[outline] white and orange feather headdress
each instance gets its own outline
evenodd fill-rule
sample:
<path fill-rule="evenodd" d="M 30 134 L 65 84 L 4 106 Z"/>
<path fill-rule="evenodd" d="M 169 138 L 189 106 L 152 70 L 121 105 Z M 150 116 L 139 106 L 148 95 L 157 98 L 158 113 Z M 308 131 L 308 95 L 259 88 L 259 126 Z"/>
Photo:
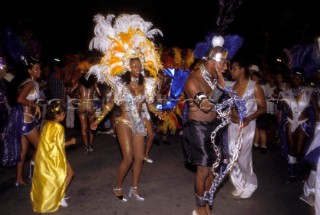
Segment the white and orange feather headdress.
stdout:
<path fill-rule="evenodd" d="M 122 14 L 117 17 L 115 15 L 111 14 L 105 17 L 99 14 L 94 17 L 96 24 L 94 30 L 95 36 L 91 41 L 89 47 L 90 50 L 95 49 L 101 51 L 104 55 L 99 64 L 92 67 L 89 72 L 95 74 L 100 82 L 103 82 L 115 76 L 119 76 L 130 70 L 129 63 L 130 59 L 135 58 L 140 58 L 143 68 L 149 71 L 151 76 L 157 78 L 157 73 L 162 67 L 159 54 L 153 42 L 154 36 L 158 34 L 162 36 L 162 32 L 158 29 L 150 29 L 154 25 L 150 22 L 146 22 L 137 14 L 132 15 L 126 14 Z"/>

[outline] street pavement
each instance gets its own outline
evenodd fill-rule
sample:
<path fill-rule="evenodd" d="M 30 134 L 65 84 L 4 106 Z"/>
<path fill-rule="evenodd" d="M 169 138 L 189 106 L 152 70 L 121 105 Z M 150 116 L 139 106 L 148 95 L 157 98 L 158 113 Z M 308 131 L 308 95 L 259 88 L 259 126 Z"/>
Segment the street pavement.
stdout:
<path fill-rule="evenodd" d="M 150 156 L 154 161 L 153 165 L 145 162 L 139 186 L 139 192 L 145 196 L 145 202 L 140 202 L 130 198 L 128 202 L 122 202 L 116 199 L 113 193 L 112 188 L 115 180 L 116 172 L 121 156 L 116 138 L 108 134 L 102 134 L 95 136 L 94 145 L 95 151 L 87 156 L 84 152 L 80 134 L 76 129 L 68 129 L 66 133 L 67 138 L 76 137 L 77 145 L 67 148 L 67 157 L 75 172 L 75 176 L 67 192 L 69 207 L 60 209 L 54 214 L 63 215 L 191 215 L 195 207 L 194 184 L 194 171 L 186 166 L 183 159 L 182 142 L 182 137 L 178 135 L 172 135 L 168 137 L 169 144 L 153 145 Z M 253 151 L 253 166 L 258 178 L 259 187 L 250 199 L 241 200 L 232 198 L 231 192 L 233 188 L 227 177 L 221 188 L 215 194 L 213 209 L 214 215 L 314 215 L 314 208 L 299 200 L 303 184 L 301 180 L 291 184 L 286 184 L 286 162 L 281 156 L 280 148 L 270 146 L 267 154 L 261 154 L 257 151 Z M 0 167 L 0 215 L 26 215 L 33 214 L 30 198 L 30 185 L 18 190 L 13 186 L 15 178 L 15 168 Z M 130 170 L 123 184 L 124 189 L 128 191 L 131 184 L 131 172 Z M 25 168 L 26 177 L 28 172 L 28 164 Z"/>

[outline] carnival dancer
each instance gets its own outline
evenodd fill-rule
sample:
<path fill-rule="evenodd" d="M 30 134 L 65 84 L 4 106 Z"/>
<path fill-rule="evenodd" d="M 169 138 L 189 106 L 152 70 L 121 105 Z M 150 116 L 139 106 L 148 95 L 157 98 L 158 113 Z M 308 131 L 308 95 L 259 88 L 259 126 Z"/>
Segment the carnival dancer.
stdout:
<path fill-rule="evenodd" d="M 307 162 L 312 165 L 312 167 L 306 180 L 304 181 L 303 190 L 302 194 L 299 197 L 299 199 L 305 202 L 311 206 L 315 206 L 316 203 L 317 205 L 316 209 L 317 211 L 317 215 L 320 211 L 320 194 L 319 180 L 320 168 L 319 164 L 320 150 L 320 125 L 319 118 L 316 124 L 314 134 L 314 138 L 309 147 L 303 160 Z"/>
<path fill-rule="evenodd" d="M 231 65 L 231 78 L 236 81 L 231 85 L 231 89 L 236 92 L 238 96 L 242 98 L 245 102 L 246 110 L 242 124 L 241 125 L 238 111 L 234 107 L 231 112 L 231 122 L 228 127 L 228 137 L 229 145 L 228 143 L 229 156 L 231 157 L 239 151 L 233 141 L 236 138 L 240 125 L 243 129 L 243 138 L 240 151 L 236 162 L 230 173 L 232 183 L 236 189 L 231 193 L 235 197 L 245 199 L 250 197 L 254 193 L 258 186 L 258 183 L 256 175 L 253 170 L 252 157 L 252 148 L 255 132 L 257 118 L 266 112 L 266 101 L 263 90 L 259 84 L 249 79 L 249 75 L 248 66 L 243 59 L 234 59 Z"/>
<path fill-rule="evenodd" d="M 68 206 L 65 196 L 65 193 L 74 175 L 74 172 L 66 157 L 65 147 L 76 143 L 76 139 L 72 137 L 69 141 L 65 141 L 65 131 L 63 125 L 61 124 L 65 118 L 65 111 L 62 105 L 62 101 L 55 100 L 49 104 L 46 113 L 46 122 L 42 130 L 38 149 L 35 160 L 34 176 L 32 182 L 32 187 L 30 195 L 34 212 L 41 213 L 46 213 L 58 211 L 59 206 L 66 207 Z"/>
<path fill-rule="evenodd" d="M 144 21 L 139 15 L 122 14 L 115 18 L 115 15 L 111 14 L 105 17 L 99 14 L 94 19 L 97 23 L 95 27 L 95 32 L 96 36 L 90 42 L 90 49 L 94 48 L 104 53 L 104 55 L 99 64 L 90 68 L 88 75 L 94 74 L 98 77 L 98 81 L 105 82 L 111 86 L 113 97 L 104 107 L 97 119 L 92 123 L 91 128 L 95 130 L 97 126 L 111 109 L 115 106 L 119 106 L 121 111 L 114 124 L 122 155 L 122 159 L 119 165 L 115 184 L 113 188 L 114 193 L 117 199 L 125 202 L 127 199 L 124 195 L 122 184 L 131 166 L 132 168 L 132 185 L 129 190 L 128 197 L 133 197 L 139 201 L 144 201 L 144 197 L 140 195 L 138 188 L 143 165 L 145 147 L 144 144 L 144 138 L 148 133 L 141 114 L 143 103 L 147 103 L 149 111 L 153 111 L 158 117 L 161 117 L 160 112 L 156 112 L 153 103 L 155 99 L 155 93 L 157 72 L 162 68 L 159 55 L 154 44 L 151 40 L 158 34 L 163 35 L 159 29 L 151 29 L 153 23 Z M 148 70 L 150 77 L 143 77 L 142 70 Z"/>
<path fill-rule="evenodd" d="M 78 112 L 79 117 L 81 126 L 81 133 L 83 142 L 85 147 L 84 150 L 86 154 L 90 153 L 94 151 L 93 144 L 94 135 L 90 127 L 90 126 L 94 120 L 95 109 L 94 108 L 94 97 L 96 94 L 99 98 L 102 95 L 96 81 L 95 77 L 92 76 L 88 78 L 85 77 L 88 71 L 95 61 L 91 62 L 89 58 L 87 59 L 81 59 L 79 63 L 76 68 L 76 72 L 81 74 L 79 80 L 73 80 L 74 83 L 73 86 L 68 93 L 70 95 L 74 94 L 75 91 L 78 90 L 79 100 L 77 113 Z"/>
<path fill-rule="evenodd" d="M 189 163 L 196 166 L 195 187 L 196 208 L 193 212 L 193 215 L 207 215 L 212 213 L 207 201 L 204 197 L 206 191 L 210 189 L 213 180 L 213 176 L 211 173 L 211 168 L 215 160 L 214 152 L 211 143 L 211 134 L 218 124 L 217 113 L 212 110 L 214 104 L 222 94 L 217 85 L 223 88 L 225 84 L 223 74 L 227 69 L 227 57 L 228 53 L 226 49 L 219 43 L 208 51 L 204 59 L 193 69 L 188 77 L 184 86 L 184 90 L 189 107 L 188 114 L 188 119 L 184 125 L 183 130 L 183 135 L 184 149 L 186 160 Z M 211 98 L 212 94 L 215 95 Z"/>
<path fill-rule="evenodd" d="M 40 95 L 39 92 L 39 86 L 36 80 L 41 74 L 40 62 L 35 58 L 22 56 L 21 58 L 26 72 L 18 73 L 12 81 L 8 92 L 8 96 L 11 108 L 10 118 L 4 132 L 4 141 L 1 160 L 3 165 L 8 166 L 16 165 L 17 171 L 17 175 L 15 184 L 16 188 L 26 185 L 23 174 L 24 164 L 30 143 L 32 144 L 35 150 L 30 163 L 30 167 L 29 178 L 32 178 L 34 165 L 34 160 L 40 137 L 39 131 L 37 127 L 37 122 L 41 117 L 41 111 L 39 106 L 36 102 Z"/>
<path fill-rule="evenodd" d="M 302 194 L 298 198 L 311 206 L 315 206 L 315 214 L 319 214 L 320 212 L 320 154 L 320 116 L 318 110 L 315 117 L 316 122 L 315 122 L 313 139 L 303 159 L 303 163 L 305 161 L 312 165 L 308 177 L 304 182 Z M 315 84 L 314 93 L 316 97 L 317 101 L 317 105 L 319 109 L 320 103 L 320 90 L 319 86 L 320 76 L 320 68 L 315 73 L 314 78 Z"/>
<path fill-rule="evenodd" d="M 7 67 L 5 59 L 2 57 L 2 53 L 0 51 L 0 143 L 2 146 L 4 128 L 7 124 L 8 120 L 9 108 L 7 96 L 7 86 L 9 82 L 6 76 L 10 75 L 11 74 L 7 73 Z"/>
<path fill-rule="evenodd" d="M 162 110 L 164 114 L 163 113 L 164 120 L 157 122 L 157 130 L 158 138 L 160 143 L 165 143 L 164 137 L 165 137 L 169 134 L 175 134 L 176 132 L 183 133 L 182 130 L 183 113 L 185 106 L 185 96 L 183 92 L 184 84 L 190 72 L 190 68 L 194 61 L 193 51 L 189 49 L 183 50 L 177 47 L 174 47 L 169 49 L 165 49 L 162 53 L 161 57 L 162 61 L 164 67 L 160 74 L 160 87 L 158 95 L 159 95 L 158 100 L 157 109 Z M 162 98 L 163 90 L 169 91 L 165 93 L 167 97 L 164 99 Z"/>
<path fill-rule="evenodd" d="M 291 89 L 280 93 L 280 98 L 283 104 L 285 105 L 283 109 L 284 113 L 283 115 L 288 117 L 283 119 L 285 123 L 285 127 L 284 130 L 286 134 L 286 143 L 284 143 L 287 149 L 288 173 L 288 183 L 295 181 L 296 177 L 296 169 L 297 165 L 303 157 L 303 152 L 308 141 L 310 136 L 310 121 L 312 120 L 309 115 L 311 106 L 317 113 L 317 101 L 312 88 L 304 86 L 304 82 L 303 71 L 301 68 L 293 68 L 292 72 L 291 81 Z"/>

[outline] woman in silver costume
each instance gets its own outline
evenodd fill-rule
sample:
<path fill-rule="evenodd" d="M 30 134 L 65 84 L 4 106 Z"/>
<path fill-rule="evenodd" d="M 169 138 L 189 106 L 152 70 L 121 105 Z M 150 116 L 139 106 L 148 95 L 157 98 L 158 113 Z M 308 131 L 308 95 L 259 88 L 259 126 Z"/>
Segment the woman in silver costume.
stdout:
<path fill-rule="evenodd" d="M 152 24 L 143 20 L 139 15 L 135 15 L 121 14 L 114 20 L 115 15 L 111 14 L 105 18 L 100 15 L 94 16 L 97 23 L 95 27 L 96 36 L 89 45 L 105 53 L 99 64 L 90 68 L 88 75 L 93 74 L 97 76 L 98 81 L 105 82 L 111 86 L 113 96 L 110 100 L 104 107 L 97 119 L 92 123 L 91 128 L 95 130 L 104 117 L 111 111 L 114 106 L 119 106 L 122 112 L 116 117 L 114 125 L 116 132 L 122 155 L 122 159 L 119 165 L 117 173 L 116 180 L 113 190 L 116 198 L 122 201 L 127 201 L 122 186 L 124 179 L 132 165 L 132 184 L 129 190 L 128 197 L 133 197 L 139 201 L 144 201 L 144 197 L 139 194 L 138 186 L 143 164 L 145 153 L 144 139 L 147 134 L 147 130 L 144 119 L 142 114 L 143 104 L 147 103 L 148 110 L 154 112 L 158 117 L 162 117 L 160 113 L 155 111 L 154 101 L 155 97 L 156 79 L 158 70 L 162 68 L 159 56 L 152 41 L 153 35 L 162 33 L 157 29 L 150 29 Z M 143 70 L 148 70 L 150 77 L 145 77 L 141 74 Z"/>

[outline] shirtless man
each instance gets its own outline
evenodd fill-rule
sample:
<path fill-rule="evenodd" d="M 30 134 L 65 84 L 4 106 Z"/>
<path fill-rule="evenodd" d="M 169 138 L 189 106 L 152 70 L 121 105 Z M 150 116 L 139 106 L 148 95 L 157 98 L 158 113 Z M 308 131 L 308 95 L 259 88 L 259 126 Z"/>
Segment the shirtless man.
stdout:
<path fill-rule="evenodd" d="M 214 104 L 210 101 L 217 99 L 218 95 L 211 98 L 212 93 L 214 95 L 220 91 L 217 84 L 221 87 L 224 87 L 224 79 L 222 74 L 227 70 L 227 50 L 219 46 L 217 46 L 210 49 L 205 58 L 190 74 L 186 81 L 184 90 L 186 95 L 189 107 L 188 115 L 188 119 L 183 128 L 183 137 L 186 160 L 189 163 L 196 166 L 195 188 L 196 196 L 196 204 L 197 208 L 193 211 L 192 215 L 207 215 L 212 213 L 207 201 L 204 197 L 205 191 L 209 191 L 213 180 L 213 176 L 211 173 L 211 168 L 215 159 L 214 152 L 212 148 L 211 138 L 211 132 L 217 127 L 217 113 L 212 110 Z"/>

